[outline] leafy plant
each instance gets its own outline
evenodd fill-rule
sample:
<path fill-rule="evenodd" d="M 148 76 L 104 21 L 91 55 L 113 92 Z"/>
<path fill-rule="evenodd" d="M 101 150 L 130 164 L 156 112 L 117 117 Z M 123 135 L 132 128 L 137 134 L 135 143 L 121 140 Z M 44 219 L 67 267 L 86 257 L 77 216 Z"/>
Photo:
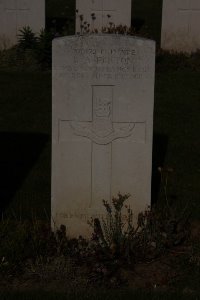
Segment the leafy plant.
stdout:
<path fill-rule="evenodd" d="M 112 206 L 107 201 L 103 200 L 103 204 L 106 210 L 107 214 L 106 218 L 104 218 L 100 221 L 98 218 L 92 219 L 89 223 L 94 229 L 93 239 L 104 249 L 109 252 L 110 255 L 117 258 L 122 257 L 129 261 L 131 257 L 131 252 L 133 252 L 132 245 L 133 240 L 137 232 L 138 228 L 137 226 L 136 230 L 133 225 L 133 215 L 132 211 L 129 207 L 125 207 L 127 211 L 127 215 L 123 221 L 124 213 L 122 216 L 122 210 L 124 206 L 124 202 L 131 196 L 127 194 L 123 195 L 119 193 L 117 198 L 112 197 Z"/>
<path fill-rule="evenodd" d="M 54 37 L 53 33 L 48 31 L 44 29 L 42 29 L 37 40 L 36 55 L 38 63 L 44 68 L 49 68 L 51 67 L 52 55 L 52 41 Z"/>
<path fill-rule="evenodd" d="M 48 31 L 44 29 L 41 30 L 39 35 L 38 38 L 29 26 L 28 27 L 24 27 L 20 30 L 21 34 L 19 34 L 18 47 L 19 56 L 23 57 L 26 62 L 27 60 L 27 54 L 29 57 L 31 56 L 35 59 L 38 65 L 42 68 L 49 68 L 51 67 L 52 55 L 52 41 L 54 37 L 53 33 Z"/>
<path fill-rule="evenodd" d="M 18 36 L 18 44 L 19 48 L 22 48 L 23 50 L 28 49 L 35 49 L 37 45 L 37 38 L 35 34 L 29 26 L 26 26 L 19 30 L 20 34 Z"/>
<path fill-rule="evenodd" d="M 14 274 L 21 272 L 27 272 L 31 277 L 32 275 L 42 280 L 47 280 L 59 277 L 59 272 L 68 278 L 74 271 L 76 267 L 85 269 L 85 275 L 90 283 L 112 287 L 120 286 L 125 284 L 126 280 L 123 274 L 124 268 L 132 267 L 139 262 L 149 262 L 157 258 L 162 254 L 182 244 L 187 238 L 188 233 L 187 218 L 184 217 L 185 210 L 181 213 L 177 217 L 168 200 L 167 191 L 168 177 L 172 170 L 170 169 L 159 169 L 162 181 L 166 204 L 164 209 L 152 208 L 138 214 L 137 222 L 134 223 L 132 209 L 126 203 L 130 195 L 128 194 L 123 195 L 119 193 L 117 197 L 113 197 L 111 204 L 104 200 L 102 201 L 106 211 L 106 216 L 101 219 L 96 218 L 92 219 L 88 222 L 93 229 L 93 233 L 91 239 L 87 240 L 82 237 L 69 239 L 66 234 L 66 228 L 63 224 L 58 231 L 52 232 L 50 224 L 36 220 L 20 222 L 8 220 L 2 220 L 0 223 L 0 271 L 3 276 L 7 273 Z M 192 252 L 188 260 L 199 268 L 199 244 L 192 248 Z"/>

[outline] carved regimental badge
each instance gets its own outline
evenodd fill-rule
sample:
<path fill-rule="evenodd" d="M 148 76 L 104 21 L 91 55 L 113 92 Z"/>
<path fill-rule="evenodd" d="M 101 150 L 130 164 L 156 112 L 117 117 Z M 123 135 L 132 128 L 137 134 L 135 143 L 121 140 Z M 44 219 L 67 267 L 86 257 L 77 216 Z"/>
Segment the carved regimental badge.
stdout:
<path fill-rule="evenodd" d="M 70 125 L 75 135 L 82 136 L 88 138 L 93 142 L 97 144 L 104 145 L 111 143 L 114 140 L 127 137 L 131 135 L 136 124 L 132 122 L 113 122 L 113 90 L 114 86 L 99 86 L 95 85 L 97 86 L 92 86 L 92 95 L 93 107 L 92 122 L 84 122 L 70 121 Z"/>

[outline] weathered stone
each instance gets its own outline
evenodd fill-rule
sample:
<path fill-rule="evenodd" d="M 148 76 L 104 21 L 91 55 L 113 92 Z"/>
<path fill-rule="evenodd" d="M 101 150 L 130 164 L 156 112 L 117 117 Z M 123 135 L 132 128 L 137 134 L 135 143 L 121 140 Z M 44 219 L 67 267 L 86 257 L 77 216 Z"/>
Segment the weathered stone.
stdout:
<path fill-rule="evenodd" d="M 69 235 L 74 236 L 81 235 L 89 236 L 89 227 L 86 222 L 92 217 L 101 217 L 106 213 L 101 200 L 111 201 L 112 196 L 116 196 L 118 192 L 131 194 L 129 202 L 135 213 L 135 217 L 150 204 L 151 183 L 152 145 L 153 119 L 154 85 L 155 46 L 153 41 L 133 37 L 117 35 L 92 35 L 88 36 L 56 38 L 53 42 L 53 118 L 52 128 L 53 132 L 52 143 L 52 215 L 53 221 L 57 225 L 66 224 Z"/>
<path fill-rule="evenodd" d="M 98 29 L 100 32 L 103 26 L 104 27 L 110 26 L 110 23 L 114 23 L 116 25 L 125 25 L 129 27 L 131 26 L 131 0 L 117 0 L 119 1 L 113 0 L 76 0 L 76 8 L 77 12 L 76 23 L 76 32 L 82 32 L 81 25 L 82 25 L 87 27 L 87 23 L 91 24 L 90 25 L 90 30 Z M 81 15 L 83 16 L 83 21 L 79 20 Z"/>
<path fill-rule="evenodd" d="M 28 25 L 33 31 L 33 32 L 38 33 L 41 29 L 45 27 L 45 0 L 0 0 L 0 48 L 8 48 L 13 45 L 17 43 L 17 35 L 20 33 L 19 30 Z"/>
<path fill-rule="evenodd" d="M 193 52 L 200 48 L 200 0 L 164 0 L 163 3 L 162 24 L 161 47 L 166 50 L 171 50 L 179 52 Z"/>

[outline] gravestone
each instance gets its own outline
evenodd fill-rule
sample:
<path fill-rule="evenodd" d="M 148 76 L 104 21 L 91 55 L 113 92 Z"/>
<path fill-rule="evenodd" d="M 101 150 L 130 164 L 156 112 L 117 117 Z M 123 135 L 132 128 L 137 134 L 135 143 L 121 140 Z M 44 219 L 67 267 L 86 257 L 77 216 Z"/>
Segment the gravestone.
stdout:
<path fill-rule="evenodd" d="M 129 27 L 131 26 L 131 0 L 117 0 L 119 1 L 113 0 L 76 0 L 76 8 L 77 12 L 76 21 L 76 32 L 81 32 L 80 26 L 85 22 L 89 23 L 91 30 L 97 29 L 101 32 L 102 27 L 110 26 L 109 23 L 113 23 L 116 25 L 121 25 L 119 24 L 125 25 Z M 80 15 L 83 15 L 83 22 L 80 21 Z M 95 20 L 92 20 L 92 13 L 94 16 Z"/>
<path fill-rule="evenodd" d="M 200 48 L 200 0 L 163 0 L 162 26 L 161 43 L 161 47 L 166 50 L 171 50 L 179 52 L 193 52 Z"/>
<path fill-rule="evenodd" d="M 19 34 L 19 30 L 26 26 L 30 26 L 34 33 L 38 33 L 41 29 L 45 27 L 45 0 L 0 0 L 0 48 L 8 48 L 13 45 L 17 43 L 17 35 Z"/>
<path fill-rule="evenodd" d="M 111 201 L 112 196 L 117 196 L 118 192 L 123 194 L 130 193 L 129 203 L 133 209 L 135 219 L 139 212 L 145 210 L 150 203 L 151 187 L 152 143 L 153 119 L 155 45 L 153 41 L 134 37 L 108 34 L 104 35 L 77 36 L 58 38 L 53 41 L 53 107 L 52 112 L 53 116 L 52 129 L 52 221 L 58 227 L 62 224 L 66 225 L 69 235 L 76 236 L 81 234 L 85 236 L 89 236 L 89 228 L 87 221 L 92 217 L 101 217 L 106 213 L 102 204 L 102 200 Z"/>

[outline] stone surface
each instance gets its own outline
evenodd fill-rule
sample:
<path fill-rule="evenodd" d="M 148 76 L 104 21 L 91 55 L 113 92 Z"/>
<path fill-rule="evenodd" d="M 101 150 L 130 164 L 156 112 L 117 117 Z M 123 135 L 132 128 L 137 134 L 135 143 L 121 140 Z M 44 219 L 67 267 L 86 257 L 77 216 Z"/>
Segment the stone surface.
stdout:
<path fill-rule="evenodd" d="M 30 26 L 34 33 L 38 33 L 41 29 L 45 27 L 45 0 L 0 0 L 0 48 L 8 48 L 13 45 L 17 43 L 17 34 L 19 33 L 19 29 L 21 29 L 25 26 Z"/>
<path fill-rule="evenodd" d="M 120 192 L 123 194 L 130 193 L 129 203 L 134 210 L 135 216 L 150 205 L 151 183 L 152 145 L 153 117 L 155 46 L 154 41 L 119 35 L 90 35 L 84 36 L 58 38 L 53 41 L 53 106 L 52 111 L 53 115 L 52 130 L 52 219 L 56 226 L 66 224 L 69 235 L 74 236 L 81 234 L 87 236 L 89 235 L 89 227 L 86 222 L 92 217 L 101 217 L 106 213 L 102 203 L 102 199 L 109 201 Z"/>
<path fill-rule="evenodd" d="M 161 47 L 166 50 L 173 50 L 179 52 L 187 52 L 189 53 L 197 50 L 200 46 L 200 0 L 164 0 L 163 3 L 162 26 L 161 43 Z"/>
<path fill-rule="evenodd" d="M 121 25 L 119 24 L 125 25 L 129 27 L 131 26 L 131 0 L 117 0 L 119 1 L 113 0 L 76 0 L 76 8 L 78 11 L 76 19 L 76 32 L 81 32 L 80 26 L 81 24 L 80 19 L 80 15 L 83 15 L 83 22 L 88 22 L 90 25 L 90 29 L 97 29 L 101 31 L 102 27 L 109 26 L 110 21 L 116 25 Z M 95 20 L 92 20 L 91 14 L 95 14 Z"/>

